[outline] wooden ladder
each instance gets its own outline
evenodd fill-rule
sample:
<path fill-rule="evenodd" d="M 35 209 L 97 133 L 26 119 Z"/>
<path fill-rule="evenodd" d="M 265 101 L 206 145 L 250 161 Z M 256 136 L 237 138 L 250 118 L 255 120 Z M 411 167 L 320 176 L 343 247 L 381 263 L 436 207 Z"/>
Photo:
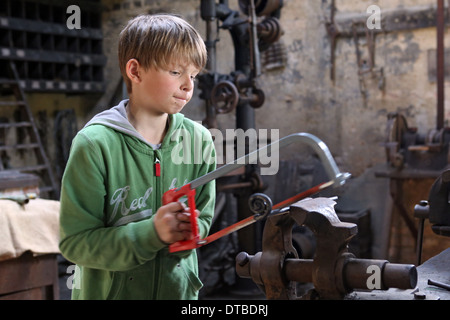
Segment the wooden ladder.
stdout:
<path fill-rule="evenodd" d="M 27 101 L 23 88 L 21 87 L 18 73 L 15 63 L 11 60 L 7 66 L 9 67 L 9 78 L 4 79 L 0 79 L 0 85 L 3 90 L 11 90 L 15 100 L 8 100 L 4 99 L 0 100 L 0 108 L 13 108 L 13 111 L 20 115 L 11 121 L 11 117 L 7 118 L 6 122 L 0 123 L 0 131 L 4 132 L 3 142 L 0 146 L 1 161 L 0 162 L 0 171 L 6 171 L 36 174 L 40 179 L 39 191 L 41 197 L 59 200 L 59 187 L 56 181 L 52 167 L 45 151 L 30 107 Z M 29 157 L 31 164 L 19 166 L 12 166 L 9 161 L 5 161 L 11 153 L 20 154 L 24 155 L 27 152 L 33 152 L 34 156 Z M 25 142 L 9 143 L 6 136 L 7 130 L 12 128 L 16 129 L 17 135 L 20 130 L 27 133 L 27 139 L 19 139 L 29 141 Z M 17 163 L 22 161 L 13 161 Z"/>

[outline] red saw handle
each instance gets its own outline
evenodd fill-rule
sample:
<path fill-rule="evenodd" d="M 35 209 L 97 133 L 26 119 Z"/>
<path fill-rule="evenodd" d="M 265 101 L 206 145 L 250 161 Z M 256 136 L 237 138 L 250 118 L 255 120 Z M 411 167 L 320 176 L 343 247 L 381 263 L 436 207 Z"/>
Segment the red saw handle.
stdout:
<path fill-rule="evenodd" d="M 174 243 L 169 246 L 169 252 L 174 252 L 198 248 L 199 234 L 196 213 L 195 195 L 196 193 L 195 189 L 192 189 L 190 183 L 180 188 L 171 189 L 167 191 L 163 194 L 162 201 L 164 205 L 169 203 L 178 201 L 182 197 L 187 195 L 188 205 L 190 209 L 190 219 L 192 234 L 192 238 L 188 240 L 179 241 Z"/>

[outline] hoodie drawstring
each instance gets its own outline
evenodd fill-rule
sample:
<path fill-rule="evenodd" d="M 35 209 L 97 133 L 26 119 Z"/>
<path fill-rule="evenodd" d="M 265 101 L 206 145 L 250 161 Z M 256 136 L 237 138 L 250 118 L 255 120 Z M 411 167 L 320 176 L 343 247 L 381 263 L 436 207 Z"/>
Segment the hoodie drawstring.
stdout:
<path fill-rule="evenodd" d="M 155 158 L 155 165 L 154 163 L 155 168 L 154 166 L 155 172 L 155 176 L 159 177 L 161 172 L 160 171 L 160 162 L 158 158 Z"/>

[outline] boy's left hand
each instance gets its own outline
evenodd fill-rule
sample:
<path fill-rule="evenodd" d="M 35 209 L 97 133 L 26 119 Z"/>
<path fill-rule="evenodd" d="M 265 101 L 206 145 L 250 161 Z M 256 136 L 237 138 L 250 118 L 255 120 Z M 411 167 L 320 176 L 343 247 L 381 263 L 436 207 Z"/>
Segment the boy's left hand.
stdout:
<path fill-rule="evenodd" d="M 154 216 L 153 222 L 158 236 L 161 241 L 169 245 L 177 241 L 190 240 L 192 236 L 190 220 L 190 210 L 182 202 L 171 202 L 159 208 Z M 199 215 L 199 211 L 196 209 L 195 214 Z"/>
<path fill-rule="evenodd" d="M 190 219 L 191 214 L 190 212 L 190 208 L 186 207 L 183 211 L 179 212 L 176 214 L 176 218 L 178 221 L 177 227 L 177 231 L 182 233 L 185 241 L 191 239 L 192 235 Z M 195 213 L 197 217 L 198 217 L 200 213 L 199 210 L 195 210 Z"/>

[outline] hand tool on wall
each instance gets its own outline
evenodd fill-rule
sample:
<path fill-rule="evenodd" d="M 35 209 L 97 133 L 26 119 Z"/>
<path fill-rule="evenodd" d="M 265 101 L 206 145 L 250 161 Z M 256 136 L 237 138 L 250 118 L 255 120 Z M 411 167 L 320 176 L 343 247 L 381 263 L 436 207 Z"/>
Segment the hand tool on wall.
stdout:
<path fill-rule="evenodd" d="M 270 152 L 274 150 L 279 150 L 295 142 L 301 142 L 305 143 L 312 148 L 319 157 L 331 182 L 328 186 L 340 186 L 350 177 L 350 173 L 341 173 L 338 168 L 326 144 L 314 135 L 307 133 L 296 133 L 287 136 L 277 141 L 249 153 L 205 175 L 200 177 L 181 187 L 168 190 L 163 195 L 162 200 L 163 204 L 178 201 L 182 196 L 187 196 L 188 205 L 192 213 L 196 210 L 195 197 L 195 189 L 213 180 L 223 176 L 250 163 L 257 163 L 258 156 L 261 152 L 269 150 Z M 192 233 L 191 239 L 174 243 L 169 246 L 169 251 L 174 252 L 197 248 L 205 244 L 205 241 L 199 238 L 197 218 L 193 213 L 190 218 Z"/>

